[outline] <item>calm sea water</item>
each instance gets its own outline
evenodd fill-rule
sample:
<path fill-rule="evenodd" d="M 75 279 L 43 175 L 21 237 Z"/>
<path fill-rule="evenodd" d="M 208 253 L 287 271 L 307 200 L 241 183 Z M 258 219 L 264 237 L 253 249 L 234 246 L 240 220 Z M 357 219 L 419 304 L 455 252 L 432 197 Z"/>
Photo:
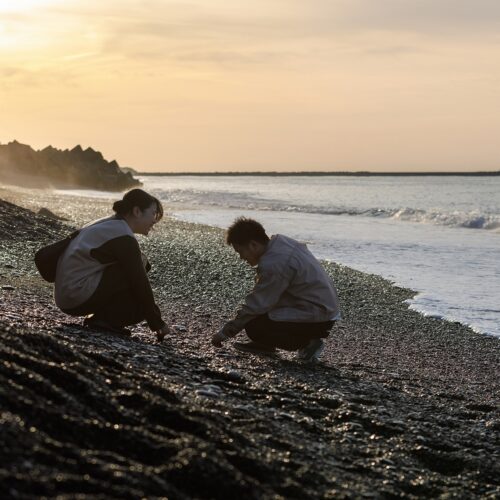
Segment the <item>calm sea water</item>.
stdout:
<path fill-rule="evenodd" d="M 394 176 L 380 177 L 324 176 L 320 177 L 216 176 L 146 176 L 141 179 L 145 188 L 167 203 L 177 218 L 226 228 L 236 216 L 245 215 L 259 219 L 270 233 L 282 233 L 307 242 L 316 255 L 363 271 L 381 275 L 400 285 L 418 291 L 417 297 L 410 301 L 411 307 L 426 315 L 448 319 L 469 325 L 478 332 L 500 336 L 500 177 L 400 177 Z"/>

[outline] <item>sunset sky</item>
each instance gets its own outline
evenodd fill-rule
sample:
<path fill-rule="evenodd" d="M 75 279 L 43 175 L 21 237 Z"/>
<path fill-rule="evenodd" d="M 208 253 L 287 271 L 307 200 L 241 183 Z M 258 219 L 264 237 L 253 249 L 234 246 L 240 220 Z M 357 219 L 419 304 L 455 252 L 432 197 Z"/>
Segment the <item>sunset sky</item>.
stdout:
<path fill-rule="evenodd" d="M 102 151 L 106 159 L 144 171 L 353 170 L 389 171 L 466 170 L 500 170 L 500 0 L 81 0 L 0 0 L 0 143 L 16 139 L 37 149 L 50 145 L 67 149 L 79 144 Z"/>

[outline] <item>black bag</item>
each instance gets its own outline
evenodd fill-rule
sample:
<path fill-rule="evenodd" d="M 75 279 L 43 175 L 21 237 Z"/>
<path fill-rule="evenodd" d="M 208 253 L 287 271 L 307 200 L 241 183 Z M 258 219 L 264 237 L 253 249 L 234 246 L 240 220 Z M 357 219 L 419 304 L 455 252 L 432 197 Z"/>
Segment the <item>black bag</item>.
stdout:
<path fill-rule="evenodd" d="M 36 266 L 43 279 L 51 283 L 55 282 L 57 265 L 59 259 L 69 244 L 79 233 L 79 231 L 75 231 L 64 239 L 43 247 L 37 251 L 34 258 Z"/>

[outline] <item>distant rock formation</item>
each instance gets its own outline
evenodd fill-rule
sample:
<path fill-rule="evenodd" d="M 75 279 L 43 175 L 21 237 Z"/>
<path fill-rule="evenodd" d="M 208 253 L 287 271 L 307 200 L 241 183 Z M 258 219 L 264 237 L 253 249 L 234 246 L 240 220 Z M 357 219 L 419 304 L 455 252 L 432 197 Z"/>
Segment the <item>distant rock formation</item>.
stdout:
<path fill-rule="evenodd" d="M 120 167 L 123 172 L 128 173 L 128 172 L 132 174 L 133 175 L 138 175 L 139 173 L 139 172 L 131 167 Z"/>
<path fill-rule="evenodd" d="M 0 145 L 0 182 L 8 183 L 30 187 L 81 188 L 114 191 L 122 191 L 142 184 L 129 172 L 123 172 L 116 161 L 107 162 L 101 153 L 90 148 L 83 150 L 80 144 L 70 150 L 62 150 L 49 146 L 41 150 L 37 151 L 26 145 L 14 141 L 4 145 Z"/>

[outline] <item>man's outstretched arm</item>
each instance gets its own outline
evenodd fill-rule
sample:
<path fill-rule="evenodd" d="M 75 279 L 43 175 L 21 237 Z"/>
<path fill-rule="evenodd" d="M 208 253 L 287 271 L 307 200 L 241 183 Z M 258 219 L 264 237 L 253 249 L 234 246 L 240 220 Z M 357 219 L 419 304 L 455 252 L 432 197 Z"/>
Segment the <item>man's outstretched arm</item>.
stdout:
<path fill-rule="evenodd" d="M 292 272 L 288 277 L 281 272 L 273 271 L 262 271 L 258 276 L 256 284 L 251 293 L 247 295 L 244 302 L 239 309 L 234 319 L 227 322 L 216 334 L 212 336 L 212 344 L 217 347 L 221 347 L 223 342 L 237 335 L 249 321 L 256 317 L 269 312 L 278 302 L 282 294 L 288 287 L 293 277 Z"/>

